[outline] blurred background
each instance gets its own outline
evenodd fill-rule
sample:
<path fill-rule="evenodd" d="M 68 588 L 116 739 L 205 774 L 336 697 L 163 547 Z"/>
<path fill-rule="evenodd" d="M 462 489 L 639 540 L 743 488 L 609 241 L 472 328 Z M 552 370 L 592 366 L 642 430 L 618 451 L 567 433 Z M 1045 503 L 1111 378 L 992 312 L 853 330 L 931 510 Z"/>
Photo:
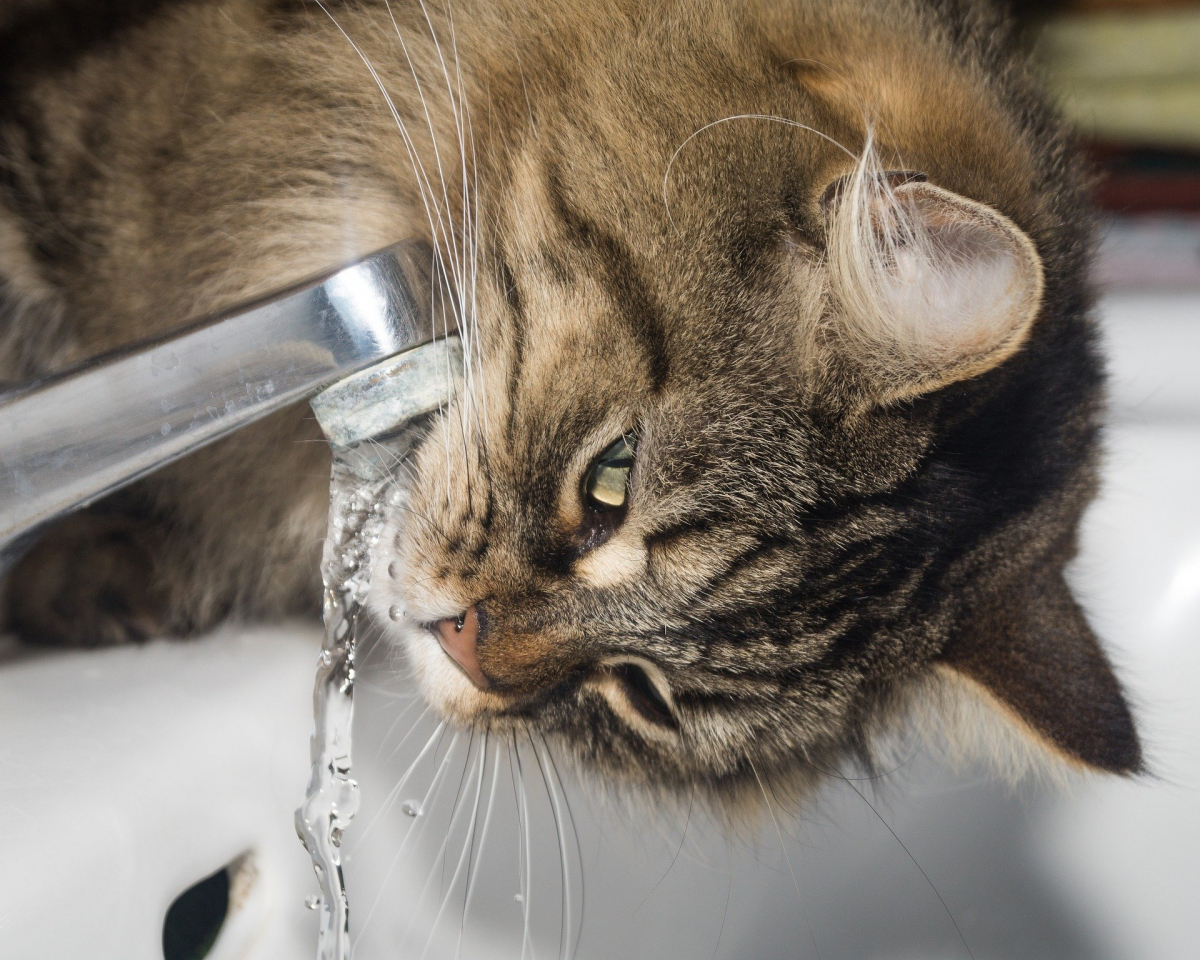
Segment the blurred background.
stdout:
<path fill-rule="evenodd" d="M 1097 203 L 1111 218 L 1107 256 L 1100 266 L 1100 281 L 1111 286 L 1177 289 L 1200 286 L 1200 83 L 1200 4 L 1183 0 L 1015 0 L 1013 4 L 1046 75 L 1048 85 L 1062 111 L 1074 122 L 1098 167 Z"/>

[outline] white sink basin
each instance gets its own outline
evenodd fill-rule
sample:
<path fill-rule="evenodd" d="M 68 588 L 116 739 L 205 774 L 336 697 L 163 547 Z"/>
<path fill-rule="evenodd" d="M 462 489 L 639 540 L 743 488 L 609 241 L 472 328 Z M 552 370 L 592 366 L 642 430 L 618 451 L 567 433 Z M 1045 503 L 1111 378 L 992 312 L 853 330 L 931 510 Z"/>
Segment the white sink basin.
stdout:
<path fill-rule="evenodd" d="M 163 918 L 172 900 L 195 882 L 252 851 L 235 887 L 237 903 L 209 957 L 213 960 L 247 957 L 297 957 L 312 954 L 316 923 L 303 904 L 312 869 L 292 827 L 292 812 L 306 785 L 312 675 L 320 636 L 314 629 L 277 629 L 224 632 L 196 643 L 162 642 L 110 650 L 44 653 L 5 647 L 0 687 L 0 958 L 16 960 L 162 960 Z"/>

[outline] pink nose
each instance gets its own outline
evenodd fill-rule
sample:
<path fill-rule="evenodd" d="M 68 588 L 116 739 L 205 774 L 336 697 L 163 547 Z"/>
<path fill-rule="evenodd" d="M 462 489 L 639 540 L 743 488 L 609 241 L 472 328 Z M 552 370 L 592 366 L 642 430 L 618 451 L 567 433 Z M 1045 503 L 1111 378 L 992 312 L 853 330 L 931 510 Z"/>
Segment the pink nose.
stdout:
<path fill-rule="evenodd" d="M 480 616 L 476 606 L 472 604 L 460 617 L 443 619 L 436 622 L 434 628 L 443 649 L 464 671 L 475 684 L 482 689 L 490 688 L 491 682 L 479 665 L 477 650 L 480 637 Z"/>

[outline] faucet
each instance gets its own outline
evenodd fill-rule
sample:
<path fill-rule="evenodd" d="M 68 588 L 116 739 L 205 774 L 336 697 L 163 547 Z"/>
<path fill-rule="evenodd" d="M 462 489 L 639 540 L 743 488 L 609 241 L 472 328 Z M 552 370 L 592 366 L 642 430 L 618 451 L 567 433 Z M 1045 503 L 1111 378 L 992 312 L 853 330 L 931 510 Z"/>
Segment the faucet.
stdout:
<path fill-rule="evenodd" d="M 348 384 L 318 408 L 318 419 L 332 442 L 345 442 L 377 430 L 377 425 L 347 430 L 350 421 L 378 419 L 381 411 L 372 409 L 372 391 L 388 378 L 369 374 L 372 368 L 411 352 L 419 365 L 430 366 L 428 345 L 452 346 L 460 363 L 453 312 L 435 323 L 433 253 L 428 244 L 411 239 L 373 254 L 350 265 L 160 337 L 90 359 L 74 369 L 0 393 L 0 576 L 46 525 L 70 511 L 81 508 L 175 460 L 292 403 L 313 397 L 335 382 Z M 411 390 L 412 371 L 390 386 L 394 406 L 397 382 Z"/>

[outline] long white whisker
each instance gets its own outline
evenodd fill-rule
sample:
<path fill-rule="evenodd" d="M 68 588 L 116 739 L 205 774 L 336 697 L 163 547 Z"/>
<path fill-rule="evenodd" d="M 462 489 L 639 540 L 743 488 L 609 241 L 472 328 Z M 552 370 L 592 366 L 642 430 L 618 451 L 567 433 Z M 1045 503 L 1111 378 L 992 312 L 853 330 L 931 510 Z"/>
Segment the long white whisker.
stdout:
<path fill-rule="evenodd" d="M 475 832 L 478 816 L 487 761 L 487 736 L 486 731 L 479 755 L 480 759 L 479 769 L 476 778 L 476 791 L 468 830 L 463 849 L 441 904 L 434 918 L 431 928 L 431 935 L 424 950 L 419 960 L 423 960 L 433 942 L 441 918 L 453 895 L 457 885 L 458 877 L 474 848 Z"/>
<path fill-rule="evenodd" d="M 371 766 L 375 765 L 379 760 L 385 746 L 399 724 L 412 708 L 423 701 L 414 694 L 414 702 L 406 706 L 397 716 L 390 726 L 386 734 L 382 739 L 371 762 Z M 431 708 L 427 704 L 413 722 L 408 731 L 402 738 L 397 746 L 393 751 L 392 756 L 398 751 L 417 728 Z"/>
<path fill-rule="evenodd" d="M 474 243 L 474 225 L 471 210 L 471 176 L 467 168 L 466 129 L 470 126 L 469 111 L 462 85 L 461 65 L 457 51 L 457 40 L 452 12 L 447 4 L 444 8 L 450 29 L 458 91 L 457 97 L 438 35 L 424 0 L 418 0 L 439 60 L 454 120 L 460 154 L 462 195 L 461 259 L 455 277 L 461 319 L 460 332 L 464 348 L 464 402 L 460 405 L 462 442 L 465 455 L 468 449 L 467 422 L 478 422 L 478 412 L 475 405 L 474 374 L 476 364 L 471 362 L 476 345 L 474 324 L 478 321 L 475 310 L 474 283 L 477 271 Z M 471 476 L 469 470 L 466 476 L 469 509 L 473 502 Z M 472 172 L 477 174 L 472 137 Z"/>
<path fill-rule="evenodd" d="M 512 755 L 516 762 L 517 778 L 520 794 L 519 822 L 522 826 L 521 832 L 524 848 L 524 875 L 523 898 L 524 926 L 521 953 L 521 960 L 525 959 L 527 947 L 531 958 L 534 957 L 530 935 L 530 902 L 532 886 L 532 863 L 530 830 L 531 826 L 519 748 L 514 732 L 513 739 L 513 751 Z"/>
<path fill-rule="evenodd" d="M 380 885 L 380 890 L 375 899 L 355 938 L 355 944 L 364 935 L 381 901 L 386 888 L 386 881 L 395 869 L 401 856 L 411 840 L 420 833 L 414 824 L 409 830 L 396 852 Z M 421 803 L 419 810 L 423 813 L 428 810 L 431 798 L 435 796 L 442 782 L 452 754 L 458 741 L 459 735 L 455 733 L 444 757 Z"/>
<path fill-rule="evenodd" d="M 443 7 L 449 24 L 458 96 L 458 131 L 462 162 L 463 193 L 462 197 L 463 219 L 462 239 L 464 260 L 467 266 L 467 289 L 461 291 L 470 339 L 465 345 L 467 358 L 466 368 L 468 395 L 474 401 L 474 372 L 473 351 L 478 349 L 477 338 L 478 317 L 476 310 L 476 288 L 478 273 L 478 166 L 474 137 L 474 129 L 469 100 L 466 93 L 457 43 L 457 32 L 452 8 L 448 0 Z M 472 403 L 473 420 L 478 424 L 478 412 Z M 468 164 L 467 145 L 471 145 Z"/>
<path fill-rule="evenodd" d="M 435 199 L 414 141 L 412 140 L 393 100 L 376 69 L 359 45 L 352 38 L 322 0 L 315 1 L 350 45 L 369 72 L 387 105 L 405 146 L 417 180 L 417 184 L 429 223 L 434 236 L 435 249 L 440 246 L 439 233 L 450 244 L 453 231 L 449 234 Z"/>
<path fill-rule="evenodd" d="M 466 808 L 460 804 L 464 785 L 469 783 L 468 772 L 471 768 L 471 751 L 474 745 L 475 740 L 473 732 L 468 743 L 468 749 L 457 789 L 445 835 L 433 859 L 433 865 L 419 895 L 412 904 L 417 908 L 423 903 L 435 876 L 438 872 L 437 861 L 442 860 L 442 877 L 444 881 L 445 857 L 451 837 L 460 813 Z M 406 942 L 417 912 L 414 910 L 401 941 Z M 436 932 L 436 924 L 440 914 L 440 910 L 430 931 L 430 940 L 426 945 L 426 950 Z"/>
<path fill-rule="evenodd" d="M 563 960 L 567 959 L 567 950 L 570 933 L 570 879 L 568 859 L 561 826 L 562 819 L 560 814 L 557 796 L 547 776 L 536 744 L 530 735 L 530 744 L 549 799 L 551 803 L 552 818 L 554 822 L 560 856 L 561 872 L 561 904 L 559 952 Z"/>
<path fill-rule="evenodd" d="M 406 42 L 397 22 L 389 0 L 384 1 L 403 53 L 408 64 L 430 136 L 434 154 L 435 167 L 440 181 L 442 197 L 447 216 L 450 212 L 450 203 L 436 131 L 424 91 Z M 456 286 L 460 283 L 460 271 L 457 255 L 455 231 L 451 230 L 444 234 L 446 241 L 446 250 L 450 260 L 450 274 Z M 436 47 L 436 35 L 434 41 Z M 451 107 L 453 111 L 453 101 Z"/>
<path fill-rule="evenodd" d="M 664 173 L 662 190 L 664 206 L 673 228 L 679 233 L 671 214 L 668 196 L 668 186 L 671 170 L 682 150 L 695 138 L 713 127 L 736 120 L 761 120 L 779 123 L 808 131 L 827 141 L 840 149 L 853 159 L 857 159 L 857 155 L 835 139 L 815 128 L 791 119 L 767 114 L 740 114 L 717 119 L 702 126 L 689 135 L 676 149 L 670 158 Z"/>
<path fill-rule="evenodd" d="M 442 721 L 433 731 L 424 746 L 386 797 L 384 803 L 362 831 L 357 832 L 354 845 L 350 851 L 351 855 L 360 846 L 378 822 L 387 815 L 409 778 L 432 747 L 436 753 L 435 740 L 439 745 L 446 729 L 446 724 Z M 393 752 L 393 757 L 415 729 L 416 724 L 405 736 Z M 421 717 L 429 710 L 427 706 Z"/>
<path fill-rule="evenodd" d="M 500 750 L 500 745 L 496 743 L 492 779 L 483 826 L 480 832 L 477 856 L 481 861 L 488 833 L 488 829 L 494 809 L 501 755 Z M 468 881 L 456 952 L 456 958 L 461 956 L 462 944 L 466 926 L 468 914 L 478 877 L 478 870 L 472 877 L 470 865 L 468 865 Z"/>
<path fill-rule="evenodd" d="M 547 743 L 543 736 L 542 743 L 548 765 L 553 775 L 550 782 L 557 780 L 563 806 L 572 829 L 576 852 L 576 858 L 579 864 L 579 914 L 578 923 L 579 929 L 574 950 L 570 950 L 570 926 L 567 927 L 567 945 L 570 956 L 574 956 L 582 936 L 586 898 L 585 881 L 582 862 L 582 853 L 577 824 L 567 795 L 567 791 Z M 564 848 L 564 861 L 567 855 Z"/>

